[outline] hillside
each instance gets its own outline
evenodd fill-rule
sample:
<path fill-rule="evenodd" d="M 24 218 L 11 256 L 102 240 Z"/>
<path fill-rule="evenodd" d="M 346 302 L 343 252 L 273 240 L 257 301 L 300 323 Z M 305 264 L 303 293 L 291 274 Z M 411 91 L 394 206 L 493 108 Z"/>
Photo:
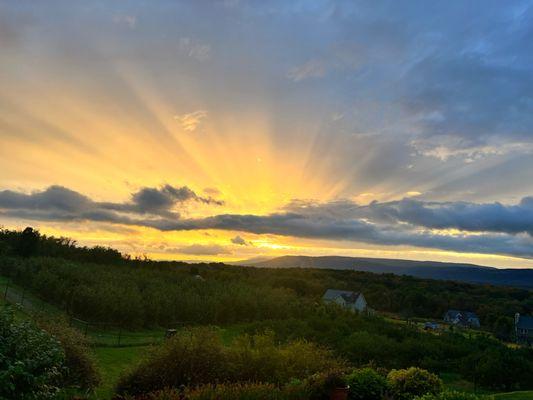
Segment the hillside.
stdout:
<path fill-rule="evenodd" d="M 321 363 L 313 370 L 328 371 L 329 360 L 337 360 L 351 368 L 372 365 L 384 372 L 416 366 L 444 376 L 454 376 L 468 387 L 476 385 L 484 390 L 505 390 L 532 389 L 530 377 L 533 372 L 531 349 L 507 345 L 513 338 L 513 318 L 515 313 L 530 315 L 533 309 L 533 290 L 418 278 L 405 275 L 379 274 L 352 270 L 348 259 L 345 269 L 265 268 L 230 266 L 221 263 L 199 264 L 153 261 L 145 258 L 131 259 L 110 248 L 76 246 L 70 240 L 47 237 L 27 228 L 24 232 L 0 230 L 0 281 L 4 283 L 0 288 L 6 302 L 17 303 L 36 318 L 56 319 L 55 314 L 70 316 L 64 329 L 81 329 L 71 334 L 87 337 L 93 346 L 129 346 L 154 345 L 145 355 L 128 349 L 124 352 L 96 349 L 103 383 L 97 390 L 99 398 L 113 398 L 115 391 L 145 393 L 172 385 L 177 388 L 184 382 L 194 387 L 223 379 L 242 385 L 259 380 L 284 384 L 294 377 L 294 359 L 304 366 L 304 373 L 297 375 L 305 380 L 310 362 Z M 472 310 L 480 317 L 482 331 L 449 330 L 444 324 L 438 332 L 425 332 L 417 322 L 439 320 L 448 309 Z M 325 305 L 319 300 L 328 287 L 362 292 L 375 313 L 369 316 L 352 313 L 338 307 Z M 235 364 L 232 360 L 242 360 L 241 354 L 258 354 L 257 363 Z M 185 359 L 174 351 L 174 346 L 193 350 Z M 162 340 L 170 327 L 176 334 L 176 340 Z M 289 362 L 279 362 L 279 355 L 292 351 Z M 251 375 L 225 375 L 226 371 L 248 371 Z M 228 362 L 213 364 L 220 354 L 226 354 Z M 321 348 L 328 349 L 329 358 L 318 358 Z M 16 323 L 13 328 L 2 332 L 24 332 Z M 269 368 L 258 379 L 256 373 L 265 365 Z M 5 322 L 14 321 L 7 307 Z M 283 377 L 276 378 L 286 365 L 289 369 Z M 385 265 L 398 265 L 386 260 L 374 260 Z M 199 371 L 210 371 L 206 378 L 195 373 Z M 149 372 L 150 382 L 140 379 Z M 167 379 L 168 370 L 174 375 Z M 141 363 L 140 356 L 149 361 Z M 233 395 L 227 399 L 243 398 Z M 194 364 L 194 371 L 186 370 Z"/>
<path fill-rule="evenodd" d="M 243 265 L 267 268 L 308 268 L 329 269 L 362 271 L 378 273 L 391 273 L 399 275 L 408 275 L 427 279 L 450 280 L 481 284 L 501 285 L 533 289 L 533 269 L 501 269 L 470 264 L 447 263 L 431 261 L 420 261 L 393 259 L 367 258 L 332 256 L 311 257 L 307 256 L 284 256 L 264 261 L 249 260 L 238 263 Z"/>

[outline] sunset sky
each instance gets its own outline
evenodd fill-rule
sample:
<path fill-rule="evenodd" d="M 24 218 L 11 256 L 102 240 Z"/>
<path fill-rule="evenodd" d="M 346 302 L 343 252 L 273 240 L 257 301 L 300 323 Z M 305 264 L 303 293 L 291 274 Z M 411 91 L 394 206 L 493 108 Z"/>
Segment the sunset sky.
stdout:
<path fill-rule="evenodd" d="M 134 255 L 145 254 L 154 259 L 230 261 L 288 254 L 341 255 L 469 262 L 504 267 L 533 267 L 533 1 L 268 1 L 240 0 L 16 1 L 0 0 L 0 225 L 6 228 L 34 227 L 47 234 L 72 237 L 85 245 L 108 245 Z"/>

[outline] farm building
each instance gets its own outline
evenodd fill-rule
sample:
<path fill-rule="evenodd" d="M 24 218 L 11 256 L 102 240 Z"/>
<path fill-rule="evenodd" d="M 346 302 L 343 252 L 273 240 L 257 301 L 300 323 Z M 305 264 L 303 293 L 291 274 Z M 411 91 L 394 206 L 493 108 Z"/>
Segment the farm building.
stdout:
<path fill-rule="evenodd" d="M 344 290 L 328 289 L 323 296 L 323 302 L 328 303 L 334 303 L 338 304 L 343 307 L 355 311 L 362 312 L 367 310 L 367 303 L 362 293 L 358 292 L 348 291 Z"/>

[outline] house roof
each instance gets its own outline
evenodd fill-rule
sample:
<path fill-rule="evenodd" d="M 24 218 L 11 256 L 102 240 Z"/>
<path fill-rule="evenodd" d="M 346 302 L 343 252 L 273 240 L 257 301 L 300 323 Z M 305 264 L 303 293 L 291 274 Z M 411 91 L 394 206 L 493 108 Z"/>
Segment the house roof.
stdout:
<path fill-rule="evenodd" d="M 360 294 L 359 292 L 348 291 L 344 290 L 328 289 L 323 296 L 324 301 L 325 300 L 334 300 L 338 297 L 340 296 L 348 303 L 355 303 Z"/>
<path fill-rule="evenodd" d="M 529 316 L 524 316 L 520 315 L 516 324 L 517 328 L 522 329 L 533 329 L 533 317 Z"/>
<path fill-rule="evenodd" d="M 448 310 L 446 314 L 450 317 L 453 318 L 464 318 L 468 319 L 473 318 L 478 319 L 478 317 L 475 313 L 468 311 L 452 310 Z"/>

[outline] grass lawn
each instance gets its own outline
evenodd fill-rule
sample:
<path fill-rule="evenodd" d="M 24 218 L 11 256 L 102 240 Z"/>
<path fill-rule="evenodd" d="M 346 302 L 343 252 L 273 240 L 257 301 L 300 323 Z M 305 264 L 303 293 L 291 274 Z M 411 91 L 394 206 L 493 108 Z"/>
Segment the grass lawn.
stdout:
<path fill-rule="evenodd" d="M 243 329 L 243 325 L 233 325 L 229 326 L 221 327 L 219 329 L 219 334 L 222 341 L 225 345 L 230 345 L 234 339 L 238 336 L 242 334 Z"/>
<path fill-rule="evenodd" d="M 440 376 L 443 382 L 446 389 L 470 393 L 474 393 L 482 395 L 486 395 L 495 393 L 488 390 L 477 387 L 471 382 L 464 379 L 459 374 L 455 373 L 441 373 Z"/>
<path fill-rule="evenodd" d="M 533 391 L 515 391 L 517 392 L 500 393 L 493 395 L 493 399 L 496 400 L 533 400 Z"/>
<path fill-rule="evenodd" d="M 96 390 L 93 399 L 104 400 L 111 399 L 114 388 L 119 378 L 124 372 L 133 367 L 136 363 L 142 359 L 143 355 L 149 348 L 149 346 L 145 347 L 105 347 L 95 348 L 94 352 L 98 368 L 100 372 L 102 381 L 100 385 Z"/>

